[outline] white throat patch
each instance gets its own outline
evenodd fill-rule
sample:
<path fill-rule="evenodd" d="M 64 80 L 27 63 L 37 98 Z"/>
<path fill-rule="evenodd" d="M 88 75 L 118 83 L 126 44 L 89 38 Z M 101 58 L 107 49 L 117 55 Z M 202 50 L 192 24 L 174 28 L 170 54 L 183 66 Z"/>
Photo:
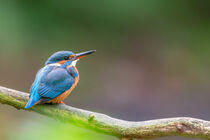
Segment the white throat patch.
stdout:
<path fill-rule="evenodd" d="M 79 59 L 75 60 L 74 60 L 71 65 L 74 66 L 76 66 L 76 64 Z"/>

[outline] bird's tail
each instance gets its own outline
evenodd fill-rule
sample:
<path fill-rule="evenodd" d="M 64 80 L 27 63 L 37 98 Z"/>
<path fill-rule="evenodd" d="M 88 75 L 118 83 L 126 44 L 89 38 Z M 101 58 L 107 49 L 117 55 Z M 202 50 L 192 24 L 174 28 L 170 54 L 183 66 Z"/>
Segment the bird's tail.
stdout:
<path fill-rule="evenodd" d="M 31 96 L 29 99 L 28 103 L 26 104 L 25 109 L 29 109 L 30 108 L 34 105 L 39 101 L 41 97 L 39 96 Z"/>

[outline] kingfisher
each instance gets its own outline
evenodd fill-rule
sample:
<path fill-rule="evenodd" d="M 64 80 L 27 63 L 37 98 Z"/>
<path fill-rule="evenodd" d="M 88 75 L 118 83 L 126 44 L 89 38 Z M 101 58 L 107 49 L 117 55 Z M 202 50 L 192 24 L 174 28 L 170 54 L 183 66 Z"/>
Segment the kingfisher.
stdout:
<path fill-rule="evenodd" d="M 84 52 L 80 53 L 76 53 L 76 54 L 70 51 L 61 51 L 57 52 L 50 56 L 46 62 L 45 61 L 45 66 L 39 70 L 33 83 L 30 90 L 30 94 L 29 99 L 24 109 L 28 109 L 37 104 L 43 104 L 47 103 L 56 104 L 63 103 L 63 101 L 72 91 L 76 86 L 78 84 L 79 78 L 79 74 L 77 69 L 76 66 L 77 61 L 82 58 L 96 51 L 94 50 Z"/>

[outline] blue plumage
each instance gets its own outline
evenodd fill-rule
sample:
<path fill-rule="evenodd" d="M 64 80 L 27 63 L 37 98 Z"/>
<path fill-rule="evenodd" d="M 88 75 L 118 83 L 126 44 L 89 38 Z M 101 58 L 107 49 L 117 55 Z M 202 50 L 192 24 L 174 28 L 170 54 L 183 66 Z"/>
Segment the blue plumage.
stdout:
<path fill-rule="evenodd" d="M 50 64 L 56 63 L 60 61 L 64 60 L 65 57 L 72 55 L 74 55 L 74 53 L 70 51 L 60 51 L 58 52 L 57 52 L 50 56 L 46 62 L 45 61 L 45 65 Z"/>
<path fill-rule="evenodd" d="M 37 74 L 34 82 L 32 85 L 30 92 L 30 97 L 28 102 L 25 107 L 27 109 L 38 103 L 42 104 L 52 100 L 56 98 L 68 90 L 76 83 L 76 78 L 78 82 L 79 75 L 77 70 L 75 66 L 78 59 L 84 56 L 93 52 L 95 51 L 89 51 L 84 53 L 74 54 L 73 52 L 67 51 L 62 51 L 54 54 L 47 60 L 44 67 L 39 70 Z"/>
<path fill-rule="evenodd" d="M 45 98 L 49 98 L 52 99 L 56 97 L 67 90 L 73 85 L 74 81 L 74 77 L 70 75 L 67 71 L 67 69 L 61 68 L 57 68 L 51 71 L 45 76 L 41 79 L 40 85 L 38 91 L 39 95 Z"/>
<path fill-rule="evenodd" d="M 45 66 L 45 67 L 41 69 L 38 73 L 34 82 L 31 89 L 30 99 L 28 103 L 25 108 L 29 108 L 31 107 L 42 98 L 45 98 L 47 102 L 48 101 L 51 100 L 55 98 L 67 90 L 72 86 L 74 82 L 74 77 L 66 70 L 68 69 L 57 67 L 59 66 Z"/>

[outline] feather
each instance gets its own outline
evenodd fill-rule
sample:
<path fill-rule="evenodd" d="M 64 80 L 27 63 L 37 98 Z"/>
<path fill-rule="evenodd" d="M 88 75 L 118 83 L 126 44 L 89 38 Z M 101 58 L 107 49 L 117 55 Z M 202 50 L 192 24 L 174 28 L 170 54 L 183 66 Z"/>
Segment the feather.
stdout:
<path fill-rule="evenodd" d="M 49 101 L 57 97 L 66 91 L 68 91 L 72 86 L 75 82 L 75 79 L 73 75 L 69 73 L 66 68 L 60 68 L 59 66 L 55 65 L 46 65 L 46 66 L 39 70 L 39 71 L 36 76 L 35 80 L 31 88 L 31 91 L 30 98 L 25 108 L 30 108 L 34 105 L 38 103 L 42 103 L 41 104 Z"/>

